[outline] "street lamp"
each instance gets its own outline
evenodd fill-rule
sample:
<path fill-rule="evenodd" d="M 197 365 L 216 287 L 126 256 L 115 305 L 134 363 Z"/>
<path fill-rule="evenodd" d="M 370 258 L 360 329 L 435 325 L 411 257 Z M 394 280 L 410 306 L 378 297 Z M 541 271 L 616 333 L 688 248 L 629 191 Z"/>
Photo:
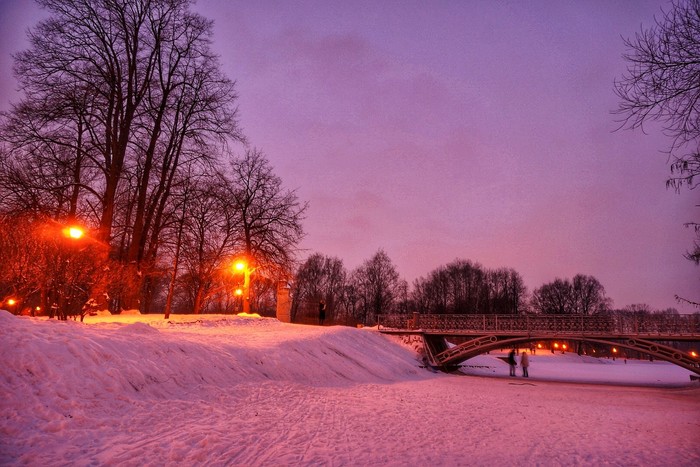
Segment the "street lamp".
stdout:
<path fill-rule="evenodd" d="M 76 240 L 82 238 L 84 234 L 84 230 L 81 228 L 77 226 L 67 226 L 63 231 L 64 235 L 69 238 Z"/>
<path fill-rule="evenodd" d="M 250 274 L 251 270 L 245 260 L 237 260 L 234 265 L 235 270 L 244 274 L 244 280 L 243 289 L 237 289 L 235 293 L 238 295 L 242 295 L 243 301 L 243 314 L 250 314 Z"/>
<path fill-rule="evenodd" d="M 81 254 L 92 244 L 102 245 L 98 241 L 91 237 L 86 229 L 78 224 L 73 222 L 56 226 L 55 231 L 52 227 L 52 232 L 57 238 L 59 251 L 59 255 L 56 260 L 57 271 L 53 288 L 47 291 L 47 296 L 52 301 L 48 303 L 42 294 L 42 308 L 51 304 L 50 318 L 56 312 L 60 320 L 65 320 L 67 316 L 67 307 L 81 294 L 85 292 L 76 284 L 82 276 L 83 262 L 89 260 L 86 256 Z"/>
<path fill-rule="evenodd" d="M 14 298 L 9 298 L 4 302 L 6 303 L 8 307 L 8 312 L 9 310 L 12 314 L 16 314 L 15 306 L 17 305 L 17 300 Z"/>

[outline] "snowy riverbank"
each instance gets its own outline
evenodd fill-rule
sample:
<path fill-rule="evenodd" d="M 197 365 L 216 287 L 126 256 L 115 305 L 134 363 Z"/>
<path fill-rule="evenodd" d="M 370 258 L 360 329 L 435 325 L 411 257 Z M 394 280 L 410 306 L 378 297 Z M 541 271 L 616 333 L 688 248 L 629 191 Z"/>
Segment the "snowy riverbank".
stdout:
<path fill-rule="evenodd" d="M 0 348 L 5 362 L 1 369 L 0 465 L 417 465 L 531 464 L 696 465 L 700 462 L 700 385 L 689 382 L 689 372 L 662 362 L 605 361 L 570 355 L 537 354 L 531 358 L 531 379 L 507 378 L 507 366 L 493 354 L 478 357 L 465 363 L 466 376 L 432 373 L 420 367 L 419 359 L 410 346 L 370 329 L 291 325 L 268 319 L 210 316 L 175 316 L 168 322 L 157 316 L 90 317 L 85 324 L 16 317 L 0 311 Z M 615 385 L 590 384 L 609 381 Z"/>

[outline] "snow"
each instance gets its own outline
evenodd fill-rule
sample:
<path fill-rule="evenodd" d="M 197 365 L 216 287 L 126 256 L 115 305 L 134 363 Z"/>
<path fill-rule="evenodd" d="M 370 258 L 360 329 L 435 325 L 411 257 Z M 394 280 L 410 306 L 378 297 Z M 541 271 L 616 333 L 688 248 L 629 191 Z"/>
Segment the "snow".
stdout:
<path fill-rule="evenodd" d="M 0 392 L 0 465 L 533 465 L 700 465 L 700 386 L 686 370 L 664 362 L 620 361 L 539 352 L 530 358 L 530 378 L 510 378 L 501 353 L 483 355 L 465 362 L 462 375 L 435 373 L 423 368 L 412 341 L 380 334 L 376 329 L 293 325 L 258 317 L 174 315 L 167 321 L 160 315 L 89 316 L 84 323 L 15 316 L 0 310 Z"/>

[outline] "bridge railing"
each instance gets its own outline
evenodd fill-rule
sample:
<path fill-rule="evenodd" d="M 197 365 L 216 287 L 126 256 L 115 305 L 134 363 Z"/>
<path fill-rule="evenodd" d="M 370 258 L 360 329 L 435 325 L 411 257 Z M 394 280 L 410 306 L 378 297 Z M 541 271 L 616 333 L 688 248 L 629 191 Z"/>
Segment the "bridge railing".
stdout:
<path fill-rule="evenodd" d="M 617 314 L 588 316 L 582 315 L 445 315 L 412 313 L 414 314 L 388 314 L 380 315 L 378 320 L 380 329 L 413 330 L 421 330 L 427 332 L 486 332 L 490 333 L 505 332 L 517 332 L 547 334 L 560 334 L 564 333 L 583 334 L 673 336 L 700 336 L 700 315 L 623 315 Z"/>

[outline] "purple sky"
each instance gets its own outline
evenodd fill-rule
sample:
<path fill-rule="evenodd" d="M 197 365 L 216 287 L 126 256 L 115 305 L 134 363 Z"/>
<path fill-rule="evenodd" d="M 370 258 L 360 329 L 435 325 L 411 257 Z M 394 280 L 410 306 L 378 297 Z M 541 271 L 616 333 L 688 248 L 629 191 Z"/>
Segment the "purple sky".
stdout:
<path fill-rule="evenodd" d="M 263 150 L 288 188 L 296 188 L 301 199 L 310 201 L 303 248 L 341 258 L 351 270 L 383 248 L 408 283 L 457 258 L 470 259 L 490 268 L 510 267 L 520 272 L 530 290 L 557 278 L 570 278 L 579 272 L 597 277 L 618 308 L 634 303 L 692 311 L 674 301 L 674 294 L 699 299 L 700 269 L 682 257 L 694 238 L 682 223 L 697 219 L 697 193 L 666 190 L 665 181 L 670 172 L 663 152 L 669 141 L 656 131 L 619 131 L 611 111 L 617 107 L 612 81 L 624 71 L 622 39 L 649 25 L 665 1 L 432 2 L 390 1 L 257 1 L 200 0 L 196 9 L 215 21 L 215 48 L 229 77 L 237 81 L 241 124 L 252 145 Z M 10 54 L 27 46 L 23 34 L 42 14 L 26 0 L 0 0 L 0 110 L 16 99 Z"/>

